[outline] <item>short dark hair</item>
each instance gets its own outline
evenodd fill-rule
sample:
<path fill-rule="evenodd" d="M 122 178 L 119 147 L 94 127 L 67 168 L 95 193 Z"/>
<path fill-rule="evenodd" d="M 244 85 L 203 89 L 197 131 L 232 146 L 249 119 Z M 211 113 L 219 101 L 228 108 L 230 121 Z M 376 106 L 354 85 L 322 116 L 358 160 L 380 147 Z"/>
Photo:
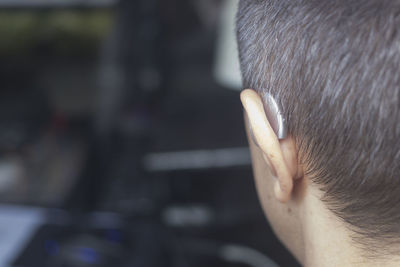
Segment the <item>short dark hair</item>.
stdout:
<path fill-rule="evenodd" d="M 281 103 L 289 132 L 294 138 L 299 151 L 300 158 L 313 182 L 321 188 L 324 193 L 323 201 L 331 211 L 346 222 L 359 244 L 375 245 L 400 244 L 400 51 L 400 1 L 382 0 L 241 0 L 237 17 L 237 36 L 244 87 L 270 93 Z"/>

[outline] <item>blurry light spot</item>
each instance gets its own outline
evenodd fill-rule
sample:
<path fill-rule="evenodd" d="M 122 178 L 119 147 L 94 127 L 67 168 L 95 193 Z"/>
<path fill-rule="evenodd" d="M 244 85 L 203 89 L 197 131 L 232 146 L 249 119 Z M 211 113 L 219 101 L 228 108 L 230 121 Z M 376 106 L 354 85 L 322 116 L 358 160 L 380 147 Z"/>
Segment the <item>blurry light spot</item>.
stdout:
<path fill-rule="evenodd" d="M 99 262 L 100 256 L 98 252 L 92 248 L 86 247 L 81 247 L 77 249 L 79 259 L 83 261 L 84 262 L 92 264 L 97 263 Z"/>
<path fill-rule="evenodd" d="M 59 251 L 59 246 L 58 242 L 57 242 L 53 240 L 46 240 L 44 245 L 46 253 L 50 255 L 54 255 L 58 253 Z"/>
<path fill-rule="evenodd" d="M 144 163 L 145 168 L 150 171 L 164 171 L 198 169 L 221 168 L 225 168 L 235 166 L 247 166 L 251 164 L 250 152 L 248 147 L 240 147 L 236 148 L 227 148 L 212 150 L 204 150 L 182 151 L 158 153 L 152 153 L 145 156 Z"/>
<path fill-rule="evenodd" d="M 173 206 L 166 209 L 163 213 L 163 218 L 166 223 L 171 226 L 179 227 L 186 226 L 203 226 L 211 222 L 213 218 L 212 212 L 209 208 L 202 206 L 189 206 L 185 207 Z"/>

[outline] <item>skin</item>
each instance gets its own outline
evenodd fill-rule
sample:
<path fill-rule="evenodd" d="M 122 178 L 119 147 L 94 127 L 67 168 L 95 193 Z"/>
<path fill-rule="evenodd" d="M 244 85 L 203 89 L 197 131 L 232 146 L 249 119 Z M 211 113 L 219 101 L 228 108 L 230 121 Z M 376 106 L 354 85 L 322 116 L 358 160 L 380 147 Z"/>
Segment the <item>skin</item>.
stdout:
<path fill-rule="evenodd" d="M 260 96 L 253 89 L 246 89 L 240 94 L 245 113 L 245 119 L 253 165 L 253 169 L 258 195 L 264 211 L 275 233 L 285 246 L 289 249 L 302 265 L 311 267 L 336 266 L 400 266 L 400 257 L 382 257 L 378 259 L 373 259 L 362 257 L 363 253 L 351 240 L 351 233 L 341 220 L 329 211 L 321 201 L 322 192 L 316 187 L 306 175 L 306 167 L 299 164 L 295 141 L 290 135 L 283 140 L 278 140 L 267 119 Z M 248 130 L 251 126 L 253 134 L 251 138 Z"/>

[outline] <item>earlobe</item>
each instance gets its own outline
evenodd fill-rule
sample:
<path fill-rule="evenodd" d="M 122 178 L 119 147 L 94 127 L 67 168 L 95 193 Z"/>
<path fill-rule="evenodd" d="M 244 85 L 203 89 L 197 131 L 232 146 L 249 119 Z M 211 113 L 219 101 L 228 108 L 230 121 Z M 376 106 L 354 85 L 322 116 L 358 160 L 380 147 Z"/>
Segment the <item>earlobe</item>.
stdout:
<path fill-rule="evenodd" d="M 290 200 L 293 188 L 293 181 L 297 176 L 297 155 L 293 140 L 290 136 L 280 141 L 271 125 L 265 112 L 263 100 L 254 90 L 246 89 L 241 94 L 241 100 L 248 117 L 250 128 L 251 126 L 254 141 L 262 151 L 265 163 L 269 165 L 273 173 L 277 179 L 274 189 L 275 195 L 278 200 L 282 202 L 286 202 Z"/>

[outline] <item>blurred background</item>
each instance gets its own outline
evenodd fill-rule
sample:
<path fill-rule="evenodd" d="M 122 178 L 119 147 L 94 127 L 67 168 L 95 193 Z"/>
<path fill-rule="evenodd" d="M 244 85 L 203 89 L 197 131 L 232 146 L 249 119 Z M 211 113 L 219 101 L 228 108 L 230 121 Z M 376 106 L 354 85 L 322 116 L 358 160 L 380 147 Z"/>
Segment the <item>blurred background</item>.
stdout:
<path fill-rule="evenodd" d="M 239 98 L 240 81 L 234 37 L 234 17 L 237 1 L 229 0 L 0 0 L 0 266 L 23 267 L 137 266 L 144 267 L 251 266 L 299 266 L 272 233 L 259 205 L 253 181 Z"/>

